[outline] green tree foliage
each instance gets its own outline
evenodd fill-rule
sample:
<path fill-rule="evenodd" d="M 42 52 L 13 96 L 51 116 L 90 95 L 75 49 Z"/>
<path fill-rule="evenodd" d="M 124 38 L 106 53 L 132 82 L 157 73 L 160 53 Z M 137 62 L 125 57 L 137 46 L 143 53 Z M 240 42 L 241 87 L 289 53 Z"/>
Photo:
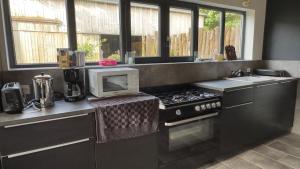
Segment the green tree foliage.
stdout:
<path fill-rule="evenodd" d="M 241 26 L 241 15 L 233 13 L 226 13 L 226 23 L 225 21 L 226 27 L 234 27 Z"/>
<path fill-rule="evenodd" d="M 200 12 L 201 15 L 204 16 L 204 28 L 208 30 L 211 30 L 219 26 L 220 26 L 221 20 L 221 13 L 217 11 L 204 9 L 201 9 Z M 226 23 L 225 21 L 226 27 L 235 27 L 240 25 L 241 17 L 240 15 L 232 13 L 226 13 Z"/>
<path fill-rule="evenodd" d="M 209 10 L 203 9 L 201 9 L 200 12 L 200 14 L 204 16 L 204 28 L 210 30 L 214 29 L 215 27 L 220 26 L 220 12 L 216 11 Z"/>

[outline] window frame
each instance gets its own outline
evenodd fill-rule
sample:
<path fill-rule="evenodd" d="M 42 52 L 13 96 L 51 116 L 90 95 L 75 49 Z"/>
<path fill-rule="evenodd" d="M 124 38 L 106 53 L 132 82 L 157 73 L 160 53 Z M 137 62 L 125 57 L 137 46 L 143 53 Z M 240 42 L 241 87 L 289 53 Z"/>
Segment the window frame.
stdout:
<path fill-rule="evenodd" d="M 245 11 L 241 11 L 229 9 L 223 9 L 225 10 L 224 13 L 223 17 L 225 18 L 227 12 L 228 13 L 233 13 L 238 14 L 242 16 L 242 21 L 244 22 L 240 25 L 242 25 L 241 36 L 242 34 L 241 39 L 241 57 L 237 59 L 240 60 L 244 60 L 245 58 L 245 52 L 244 54 L 245 44 L 246 22 L 246 17 L 247 19 L 246 13 Z M 223 53 L 221 54 L 224 54 L 224 50 L 225 46 L 224 47 L 225 41 L 224 42 L 225 38 L 225 21 L 227 20 L 223 19 L 224 21 L 223 25 L 224 29 L 222 35 L 223 33 L 223 40 L 222 38 L 223 46 Z"/>
<path fill-rule="evenodd" d="M 220 44 L 220 54 L 225 54 L 225 31 L 226 17 L 226 13 L 229 12 L 230 12 L 242 15 L 243 18 L 241 40 L 241 57 L 237 59 L 242 60 L 244 60 L 244 49 L 245 41 L 246 23 L 246 12 L 244 11 L 242 11 L 231 9 L 217 7 L 205 5 L 199 5 L 198 7 L 198 11 L 201 9 L 213 10 L 217 11 L 221 13 L 221 24 Z"/>
<path fill-rule="evenodd" d="M 158 56 L 154 57 L 135 57 L 135 64 L 159 63 L 180 62 L 193 62 L 195 57 L 195 52 L 198 52 L 198 31 L 199 11 L 201 8 L 215 10 L 221 12 L 221 32 L 220 53 L 224 55 L 225 17 L 226 12 L 232 12 L 243 16 L 241 47 L 241 57 L 237 59 L 244 59 L 246 20 L 246 12 L 242 11 L 212 6 L 180 1 L 172 0 L 167 1 L 163 0 L 119 0 L 120 24 L 120 48 L 121 60 L 118 64 L 124 64 L 125 57 L 126 53 L 132 51 L 131 46 L 131 3 L 136 3 L 154 5 L 159 6 L 159 29 Z M 174 8 L 191 10 L 192 14 L 192 25 L 191 29 L 192 33 L 191 46 L 191 56 L 170 56 L 169 53 L 170 44 L 169 39 L 169 32 L 170 8 Z M 57 64 L 17 64 L 16 59 L 15 48 L 12 29 L 12 25 L 9 0 L 5 1 L 1 1 L 1 11 L 3 16 L 2 20 L 4 29 L 5 37 L 4 39 L 5 43 L 5 51 L 7 55 L 7 61 L 9 69 L 18 68 L 32 68 L 53 67 L 57 67 Z M 66 5 L 65 4 L 66 11 L 69 48 L 72 50 L 77 50 L 76 18 L 75 7 L 75 0 L 64 0 Z M 98 63 L 86 63 L 86 65 L 95 65 Z"/>
<path fill-rule="evenodd" d="M 162 22 L 162 7 L 163 7 L 162 3 L 158 0 L 129 0 L 128 2 L 130 7 L 127 9 L 129 9 L 128 12 L 130 17 L 128 17 L 128 22 L 127 22 L 129 30 L 128 28 L 127 36 L 128 35 L 127 41 L 128 45 L 130 48 L 128 48 L 127 52 L 131 52 L 132 51 L 132 47 L 131 44 L 132 41 L 131 36 L 132 38 L 131 29 L 131 3 L 143 4 L 150 5 L 158 6 L 159 9 L 158 14 L 158 29 L 159 27 L 158 34 L 158 47 L 157 45 L 158 51 L 158 55 L 156 56 L 145 56 L 147 57 L 137 56 L 135 57 L 135 61 L 138 62 L 138 63 L 143 61 L 144 60 L 149 63 L 150 62 L 158 62 L 159 64 L 159 61 L 162 56 Z"/>

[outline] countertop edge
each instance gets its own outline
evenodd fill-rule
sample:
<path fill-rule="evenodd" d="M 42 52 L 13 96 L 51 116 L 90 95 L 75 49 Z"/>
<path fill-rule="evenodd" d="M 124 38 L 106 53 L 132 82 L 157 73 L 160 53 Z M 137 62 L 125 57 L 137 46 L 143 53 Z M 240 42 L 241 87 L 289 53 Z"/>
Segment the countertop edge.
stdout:
<path fill-rule="evenodd" d="M 95 111 L 95 109 L 87 109 L 85 110 L 80 110 L 76 111 L 68 112 L 53 114 L 46 115 L 34 117 L 31 117 L 22 119 L 18 119 L 5 122 L 0 122 L 0 127 L 8 126 L 13 125 L 20 125 L 26 123 L 33 123 L 46 120 L 53 120 L 61 118 L 65 118 L 75 116 L 81 115 L 94 113 Z"/>

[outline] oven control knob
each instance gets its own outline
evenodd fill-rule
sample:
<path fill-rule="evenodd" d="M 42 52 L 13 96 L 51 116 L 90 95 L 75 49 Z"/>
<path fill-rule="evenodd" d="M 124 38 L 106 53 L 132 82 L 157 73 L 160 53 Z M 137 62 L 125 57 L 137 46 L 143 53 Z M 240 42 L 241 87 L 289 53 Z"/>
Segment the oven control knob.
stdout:
<path fill-rule="evenodd" d="M 216 103 L 212 103 L 211 106 L 212 108 L 216 108 Z"/>
<path fill-rule="evenodd" d="M 211 104 L 206 104 L 206 108 L 208 109 L 211 109 Z"/>
<path fill-rule="evenodd" d="M 206 106 L 204 105 L 205 104 L 201 105 L 201 111 L 205 111 L 206 110 Z"/>
<path fill-rule="evenodd" d="M 216 105 L 219 109 L 221 106 L 221 102 L 216 102 Z"/>
<path fill-rule="evenodd" d="M 196 107 L 195 105 L 195 111 L 199 112 L 200 110 L 201 112 L 201 108 L 198 104 Z"/>
<path fill-rule="evenodd" d="M 182 113 L 180 109 L 177 109 L 176 112 L 175 112 L 177 116 L 181 116 L 182 114 Z"/>

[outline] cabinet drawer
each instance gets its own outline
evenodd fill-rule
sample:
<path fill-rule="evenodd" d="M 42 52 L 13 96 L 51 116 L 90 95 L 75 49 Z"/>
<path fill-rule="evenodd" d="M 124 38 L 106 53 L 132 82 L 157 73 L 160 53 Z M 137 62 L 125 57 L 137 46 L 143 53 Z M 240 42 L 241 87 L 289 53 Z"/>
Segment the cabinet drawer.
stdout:
<path fill-rule="evenodd" d="M 76 143 L 66 143 L 66 145 L 61 145 L 61 147 L 51 148 L 47 150 L 34 150 L 31 152 L 26 152 L 6 157 L 2 157 L 3 169 L 95 169 L 94 154 L 94 142 L 87 140 L 82 140 Z"/>
<path fill-rule="evenodd" d="M 238 105 L 245 103 L 252 102 L 253 100 L 253 91 L 254 91 L 252 86 L 247 87 L 233 90 L 225 91 L 223 94 L 223 106 L 228 107 Z"/>
<path fill-rule="evenodd" d="M 0 151 L 2 155 L 7 155 L 21 152 L 39 148 L 44 147 L 50 146 L 81 139 L 89 138 L 93 137 L 94 125 L 94 118 L 93 114 L 85 114 L 76 116 L 54 119 L 32 123 L 28 123 L 20 124 L 13 126 L 5 126 L 0 129 L 0 137 L 1 135 L 0 144 Z"/>

